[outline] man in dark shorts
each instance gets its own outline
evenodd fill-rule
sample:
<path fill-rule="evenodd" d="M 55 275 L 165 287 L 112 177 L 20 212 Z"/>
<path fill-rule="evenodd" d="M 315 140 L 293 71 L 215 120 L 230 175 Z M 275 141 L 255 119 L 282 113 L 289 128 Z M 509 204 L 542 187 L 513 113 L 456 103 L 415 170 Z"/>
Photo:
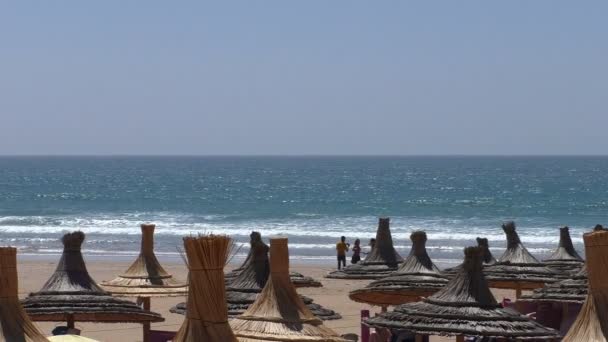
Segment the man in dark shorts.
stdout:
<path fill-rule="evenodd" d="M 338 270 L 341 270 L 341 267 L 346 267 L 346 252 L 348 252 L 349 248 L 349 244 L 345 242 L 345 236 L 342 236 L 340 240 L 341 241 L 336 244 L 337 257 L 338 263 Z"/>

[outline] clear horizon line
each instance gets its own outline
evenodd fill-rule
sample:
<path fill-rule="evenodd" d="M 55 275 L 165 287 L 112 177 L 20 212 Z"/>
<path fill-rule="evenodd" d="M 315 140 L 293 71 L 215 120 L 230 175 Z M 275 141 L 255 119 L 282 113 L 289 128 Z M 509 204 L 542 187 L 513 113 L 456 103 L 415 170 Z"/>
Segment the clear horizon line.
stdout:
<path fill-rule="evenodd" d="M 0 158 L 9 157 L 45 157 L 49 158 L 56 157 L 369 157 L 460 157 L 608 157 L 608 154 L 516 154 L 426 154 L 147 154 L 142 154 L 0 154 Z"/>

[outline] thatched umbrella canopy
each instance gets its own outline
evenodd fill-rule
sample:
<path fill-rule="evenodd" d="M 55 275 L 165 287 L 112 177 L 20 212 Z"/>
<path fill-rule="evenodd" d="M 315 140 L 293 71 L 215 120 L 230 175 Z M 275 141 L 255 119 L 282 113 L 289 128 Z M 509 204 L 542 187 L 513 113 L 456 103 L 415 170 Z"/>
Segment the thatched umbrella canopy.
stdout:
<path fill-rule="evenodd" d="M 524 295 L 518 299 L 518 301 L 531 302 L 543 302 L 566 303 L 571 303 L 582 304 L 586 299 L 588 292 L 588 278 L 586 266 L 584 266 L 578 273 L 564 280 L 549 284 L 542 288 L 536 289 L 531 293 Z"/>
<path fill-rule="evenodd" d="M 427 240 L 426 232 L 422 231 L 416 231 L 411 234 L 412 247 L 410 253 L 398 270 L 390 275 L 386 277 L 372 282 L 365 287 L 350 292 L 349 297 L 353 301 L 386 307 L 390 305 L 397 305 L 420 300 L 423 297 L 427 297 L 433 294 L 443 287 L 448 282 L 447 278 L 443 276 L 438 268 L 432 261 L 427 253 L 425 245 Z"/>
<path fill-rule="evenodd" d="M 102 282 L 102 287 L 114 296 L 123 297 L 138 297 L 143 304 L 144 310 L 150 310 L 150 298 L 155 297 L 164 297 L 185 296 L 187 293 L 187 284 L 177 280 L 162 267 L 155 255 L 154 250 L 154 236 L 155 224 L 141 224 L 142 236 L 140 254 L 134 262 L 124 273 L 113 280 Z M 150 323 L 144 323 L 143 332 L 145 342 L 149 341 L 150 327 Z"/>
<path fill-rule="evenodd" d="M 483 249 L 482 262 L 483 266 L 487 266 L 495 264 L 497 261 L 491 252 L 489 246 L 488 239 L 486 238 L 477 237 L 476 239 L 478 246 Z M 446 276 L 451 277 L 457 274 L 463 266 L 463 264 L 459 264 L 461 265 L 445 269 L 441 272 Z"/>
<path fill-rule="evenodd" d="M 226 274 L 226 282 L 229 283 L 234 278 L 240 274 L 240 272 L 247 268 L 252 256 L 254 250 L 253 246 L 258 244 L 262 239 L 261 235 L 258 231 L 253 231 L 250 235 L 250 245 L 251 247 L 246 258 L 241 266 L 234 269 Z M 292 282 L 296 288 L 315 287 L 321 287 L 323 286 L 321 282 L 311 277 L 302 274 L 297 272 L 290 272 L 290 278 Z"/>
<path fill-rule="evenodd" d="M 558 246 L 548 259 L 543 260 L 544 264 L 561 272 L 569 272 L 574 273 L 579 272 L 584 263 L 583 258 L 578 254 L 573 245 L 569 231 L 569 229 L 567 226 L 560 228 L 560 238 Z"/>
<path fill-rule="evenodd" d="M 561 275 L 555 270 L 547 267 L 541 263 L 533 256 L 529 252 L 522 243 L 516 231 L 515 223 L 511 221 L 506 223 L 502 226 L 507 238 L 507 249 L 495 264 L 485 267 L 484 272 L 490 286 L 494 288 L 515 289 L 519 298 L 522 289 L 530 289 L 541 288 L 547 283 L 552 283 L 558 281 Z"/>
<path fill-rule="evenodd" d="M 113 297 L 99 286 L 89 275 L 81 253 L 81 246 L 85 238 L 85 234 L 79 231 L 65 234 L 62 239 L 64 247 L 63 253 L 55 271 L 43 286 L 39 292 L 32 293 L 22 301 L 22 305 L 33 321 L 66 321 L 69 327 L 73 327 L 75 321 L 87 322 L 128 323 L 160 322 L 165 320 L 159 314 L 144 310 L 134 303 L 129 301 Z"/>
<path fill-rule="evenodd" d="M 228 318 L 225 294 L 224 275 L 223 269 L 231 251 L 231 240 L 228 236 L 216 235 L 184 238 L 184 247 L 188 263 L 190 283 L 188 297 L 188 308 L 184 322 L 173 340 L 175 342 L 218 341 L 233 342 L 237 341 L 228 322 Z"/>
<path fill-rule="evenodd" d="M 365 259 L 356 264 L 347 266 L 341 270 L 331 272 L 325 276 L 328 278 L 343 279 L 378 279 L 389 275 L 398 269 L 399 264 L 403 262 L 403 258 L 394 249 L 392 237 L 390 230 L 390 218 L 380 218 L 376 236 L 376 242 L 375 246 L 366 257 Z"/>
<path fill-rule="evenodd" d="M 231 278 L 226 280 L 228 309 L 228 313 L 231 317 L 240 315 L 254 302 L 259 293 L 261 293 L 269 278 L 270 272 L 270 267 L 268 255 L 269 251 L 269 247 L 260 239 L 252 239 L 251 252 L 245 265 L 241 268 L 240 272 Z M 341 317 L 338 313 L 314 303 L 313 300 L 307 297 L 301 296 L 303 301 L 314 314 L 319 318 L 323 320 L 329 320 L 340 319 Z M 186 303 L 181 303 L 170 309 L 171 312 L 182 314 L 186 311 Z"/>
<path fill-rule="evenodd" d="M 283 341 L 304 342 L 312 341 L 335 342 L 346 342 L 332 330 L 324 326 L 321 320 L 313 315 L 300 298 L 290 280 L 289 275 L 289 261 L 288 242 L 287 238 L 271 238 L 270 254 L 271 274 L 263 290 L 252 305 L 247 310 L 243 315 L 237 317 L 231 321 L 232 328 L 240 341 Z"/>
<path fill-rule="evenodd" d="M 113 280 L 101 282 L 103 288 L 115 296 L 136 297 L 144 298 L 147 297 L 160 297 L 185 296 L 188 291 L 186 283 L 177 280 L 162 267 L 155 255 L 154 250 L 154 235 L 155 225 L 151 224 L 141 224 L 142 237 L 140 254 L 130 267 L 122 274 Z"/>
<path fill-rule="evenodd" d="M 417 302 L 400 305 L 391 312 L 382 313 L 366 321 L 367 325 L 399 331 L 407 331 L 421 335 L 469 336 L 543 340 L 557 339 L 559 335 L 555 330 L 545 327 L 512 309 L 505 309 L 496 301 L 490 290 L 482 271 L 482 249 L 478 247 L 469 247 L 464 250 L 465 258 L 463 266 L 459 273 L 442 289 L 430 297 Z"/>
<path fill-rule="evenodd" d="M 0 247 L 0 340 L 10 342 L 47 342 L 48 340 L 45 336 L 40 333 L 38 329 L 30 319 L 23 309 L 18 298 L 18 284 L 16 254 L 16 249 L 11 247 Z"/>
<path fill-rule="evenodd" d="M 583 235 L 584 240 L 587 263 L 589 287 L 589 292 L 576 320 L 562 341 L 567 342 L 578 342 L 582 341 L 591 342 L 604 342 L 608 341 L 608 289 L 606 285 L 608 282 L 608 274 L 606 270 L 608 266 L 608 231 L 603 229 L 597 229 L 592 232 Z"/>

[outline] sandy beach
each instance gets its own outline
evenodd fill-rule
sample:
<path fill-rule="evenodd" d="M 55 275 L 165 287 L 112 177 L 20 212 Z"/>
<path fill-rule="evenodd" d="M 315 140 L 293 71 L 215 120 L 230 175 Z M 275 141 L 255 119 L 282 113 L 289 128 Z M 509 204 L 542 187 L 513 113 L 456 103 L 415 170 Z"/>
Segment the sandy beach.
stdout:
<path fill-rule="evenodd" d="M 360 309 L 369 309 L 372 313 L 379 311 L 379 308 L 354 302 L 348 299 L 348 292 L 353 289 L 364 286 L 370 281 L 366 280 L 346 280 L 326 279 L 322 276 L 333 268 L 326 265 L 292 264 L 292 270 L 314 277 L 322 281 L 324 288 L 302 288 L 299 292 L 312 298 L 318 303 L 339 312 L 344 318 L 337 320 L 324 322 L 341 334 L 350 333 L 360 334 Z M 25 297 L 30 292 L 39 290 L 54 270 L 58 258 L 50 258 L 46 261 L 34 260 L 19 260 L 18 266 L 19 278 L 19 297 Z M 82 330 L 82 335 L 101 341 L 141 341 L 141 325 L 135 324 L 116 324 L 82 323 L 77 322 L 76 327 Z M 184 296 L 173 298 L 161 298 L 152 300 L 152 310 L 159 313 L 165 318 L 165 322 L 153 324 L 152 329 L 159 330 L 175 331 L 179 328 L 183 320 L 183 316 L 169 312 L 170 307 L 185 300 Z M 94 260 L 87 262 L 87 268 L 92 277 L 98 282 L 111 279 L 123 271 L 131 264 L 127 261 L 112 261 Z M 187 268 L 182 263 L 163 261 L 164 267 L 175 276 L 181 279 L 185 279 L 187 275 Z M 54 327 L 62 324 L 58 322 L 39 322 L 38 325 L 42 332 L 49 335 Z M 505 296 L 513 298 L 514 294 L 509 291 L 494 291 L 498 301 Z M 446 338 L 433 338 L 432 341 L 451 341 Z M 228 264 L 227 269 L 234 266 Z"/>

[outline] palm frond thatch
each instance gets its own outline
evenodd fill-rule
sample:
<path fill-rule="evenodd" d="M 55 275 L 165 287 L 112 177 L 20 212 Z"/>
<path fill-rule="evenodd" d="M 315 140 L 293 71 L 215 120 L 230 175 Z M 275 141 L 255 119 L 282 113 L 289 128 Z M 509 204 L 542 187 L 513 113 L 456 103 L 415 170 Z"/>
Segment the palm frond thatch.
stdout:
<path fill-rule="evenodd" d="M 184 247 L 188 262 L 190 286 L 188 296 L 188 308 L 184 322 L 173 340 L 175 342 L 216 341 L 236 342 L 237 340 L 228 322 L 228 318 L 225 294 L 224 275 L 223 269 L 231 251 L 231 240 L 228 236 L 218 235 L 204 235 L 206 236 L 184 238 Z"/>
<path fill-rule="evenodd" d="M 608 267 L 608 231 L 603 229 L 598 229 L 583 235 L 587 262 L 589 286 L 589 293 L 577 318 L 564 338 L 563 342 L 577 342 L 581 341 L 596 342 L 606 342 L 608 339 L 608 288 L 605 286 L 608 281 L 608 274 L 606 270 Z"/>
<path fill-rule="evenodd" d="M 10 342 L 45 342 L 49 340 L 41 334 L 37 328 L 24 311 L 18 299 L 18 278 L 17 276 L 16 249 L 11 247 L 0 247 L 0 340 Z"/>
<path fill-rule="evenodd" d="M 402 304 L 419 300 L 423 297 L 428 297 L 443 287 L 447 282 L 447 278 L 443 276 L 438 268 L 432 261 L 426 251 L 426 246 L 427 237 L 425 231 L 416 231 L 411 234 L 412 247 L 410 253 L 398 270 L 387 277 L 376 280 L 372 282 L 363 288 L 351 291 L 349 295 L 350 299 L 357 302 L 383 306 Z"/>
<path fill-rule="evenodd" d="M 254 246 L 262 242 L 262 237 L 260 233 L 254 230 L 250 235 L 250 249 L 243 263 L 238 267 L 227 273 L 225 276 L 227 284 L 231 282 L 236 277 L 244 270 L 248 268 L 252 255 L 255 251 Z M 290 272 L 290 278 L 292 282 L 296 288 L 317 287 L 321 287 L 323 286 L 321 282 L 309 276 L 306 276 L 300 273 L 296 272 Z"/>
<path fill-rule="evenodd" d="M 231 325 L 239 340 L 284 341 L 302 342 L 307 341 L 344 342 L 334 331 L 324 326 L 321 320 L 314 316 L 299 297 L 289 278 L 289 255 L 287 238 L 272 238 L 270 249 L 270 264 L 271 274 L 264 288 L 256 300 L 243 315 L 237 317 L 231 321 Z"/>
<path fill-rule="evenodd" d="M 553 283 L 563 278 L 566 274 L 561 274 L 557 271 L 546 266 L 541 263 L 533 256 L 529 252 L 522 243 L 516 231 L 515 223 L 511 221 L 506 223 L 502 226 L 507 238 L 507 249 L 497 262 L 484 268 L 484 273 L 491 287 L 497 288 L 516 289 L 533 289 L 543 287 L 545 283 Z"/>
<path fill-rule="evenodd" d="M 566 225 L 565 227 L 560 228 L 560 237 L 558 246 L 549 257 L 543 261 L 544 264 L 561 272 L 567 272 L 574 273 L 579 272 L 584 263 L 583 258 L 578 254 L 573 245 L 569 230 L 569 229 Z"/>
<path fill-rule="evenodd" d="M 230 317 L 241 315 L 255 300 L 266 284 L 270 274 L 270 267 L 268 255 L 269 247 L 264 243 L 259 234 L 256 235 L 260 238 L 252 238 L 251 251 L 246 262 L 235 275 L 226 281 L 227 293 L 228 313 Z M 314 314 L 319 318 L 323 320 L 329 320 L 340 319 L 341 315 L 332 310 L 323 307 L 313 302 L 313 300 L 307 297 L 301 296 L 303 301 Z M 186 307 L 186 303 L 180 303 L 170 309 L 171 312 L 181 314 L 185 313 Z"/>
<path fill-rule="evenodd" d="M 79 231 L 65 234 L 62 239 L 64 247 L 63 253 L 55 271 L 43 286 L 41 290 L 31 294 L 21 302 L 25 310 L 34 321 L 58 321 L 117 322 L 141 323 L 146 322 L 160 322 L 165 320 L 159 314 L 142 309 L 133 302 L 113 297 L 107 292 L 100 288 L 90 276 L 81 253 L 81 246 L 85 238 L 85 234 Z"/>
<path fill-rule="evenodd" d="M 403 259 L 394 248 L 392 237 L 390 230 L 390 218 L 380 218 L 376 235 L 376 242 L 375 246 L 366 257 L 365 259 L 356 264 L 350 265 L 340 270 L 331 272 L 325 276 L 328 278 L 343 279 L 378 279 L 389 275 L 398 269 L 399 264 L 403 262 Z"/>
<path fill-rule="evenodd" d="M 422 335 L 474 336 L 481 337 L 500 337 L 522 339 L 551 340 L 559 336 L 555 330 L 545 327 L 511 309 L 504 309 L 497 303 L 490 290 L 482 271 L 482 247 L 467 247 L 465 251 L 465 261 L 459 273 L 442 289 L 430 297 L 417 302 L 400 305 L 394 311 L 383 313 L 366 321 L 370 326 L 407 331 Z"/>
<path fill-rule="evenodd" d="M 154 253 L 154 235 L 155 225 L 151 224 L 141 224 L 142 237 L 140 254 L 131 266 L 123 274 L 112 280 L 101 283 L 102 287 L 114 296 L 137 297 L 161 297 L 184 296 L 187 294 L 187 284 L 177 280 L 164 269 L 160 264 Z"/>

